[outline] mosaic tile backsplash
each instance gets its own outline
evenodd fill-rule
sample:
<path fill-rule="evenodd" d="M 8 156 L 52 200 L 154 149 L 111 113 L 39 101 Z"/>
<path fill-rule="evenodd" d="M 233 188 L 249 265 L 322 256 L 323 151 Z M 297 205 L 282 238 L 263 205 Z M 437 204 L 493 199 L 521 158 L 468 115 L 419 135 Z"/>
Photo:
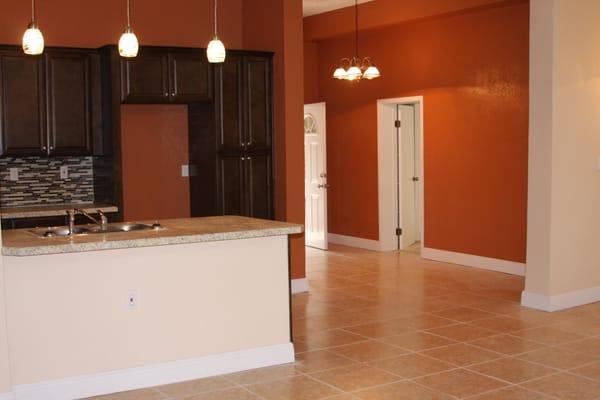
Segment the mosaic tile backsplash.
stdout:
<path fill-rule="evenodd" d="M 93 157 L 58 157 L 52 158 L 30 157 L 22 158 L 0 158 L 0 206 L 5 207 L 10 207 L 44 205 L 49 205 L 65 203 L 94 203 L 93 166 Z M 10 181 L 10 168 L 18 168 L 18 181 Z M 60 179 L 60 169 L 63 165 L 68 167 L 68 179 Z"/>

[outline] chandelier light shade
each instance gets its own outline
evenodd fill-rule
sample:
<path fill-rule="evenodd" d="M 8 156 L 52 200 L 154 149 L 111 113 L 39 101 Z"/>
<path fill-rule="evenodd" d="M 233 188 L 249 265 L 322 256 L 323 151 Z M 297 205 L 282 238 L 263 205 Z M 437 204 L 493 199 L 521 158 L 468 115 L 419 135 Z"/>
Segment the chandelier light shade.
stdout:
<path fill-rule="evenodd" d="M 35 0 L 32 0 L 31 4 L 32 12 L 32 19 L 28 27 L 23 36 L 22 43 L 22 47 L 25 54 L 32 55 L 39 55 L 43 53 L 45 44 L 43 34 L 37 26 L 35 20 Z"/>
<path fill-rule="evenodd" d="M 120 38 L 118 47 L 120 55 L 125 58 L 133 58 L 138 55 L 139 47 L 139 43 L 137 37 L 133 31 L 131 27 L 131 9 L 130 0 L 127 0 L 127 26 L 124 31 Z"/>
<path fill-rule="evenodd" d="M 208 60 L 211 63 L 224 63 L 226 56 L 226 50 L 224 44 L 219 40 L 217 31 L 218 29 L 218 7 L 217 0 L 214 0 L 214 35 L 213 40 L 209 43 L 206 51 Z"/>
<path fill-rule="evenodd" d="M 358 53 L 358 0 L 355 0 L 355 55 L 349 58 L 342 58 L 339 65 L 335 70 L 333 74 L 333 78 L 342 80 L 355 81 L 359 81 L 362 79 L 372 80 L 380 77 L 381 73 L 377 67 L 372 61 L 370 57 L 359 58 Z"/>

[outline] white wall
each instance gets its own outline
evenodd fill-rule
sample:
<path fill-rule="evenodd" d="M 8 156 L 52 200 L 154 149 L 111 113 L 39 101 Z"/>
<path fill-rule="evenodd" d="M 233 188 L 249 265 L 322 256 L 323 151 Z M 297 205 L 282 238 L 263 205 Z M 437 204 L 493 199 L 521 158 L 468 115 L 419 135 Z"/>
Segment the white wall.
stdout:
<path fill-rule="evenodd" d="M 600 173 L 598 164 L 600 155 L 600 23 L 600 2 L 596 0 L 531 0 L 529 187 L 527 268 L 526 287 L 525 304 L 534 306 L 533 298 L 551 303 L 560 296 L 563 306 L 555 302 L 551 308 L 561 308 L 600 299 Z"/>

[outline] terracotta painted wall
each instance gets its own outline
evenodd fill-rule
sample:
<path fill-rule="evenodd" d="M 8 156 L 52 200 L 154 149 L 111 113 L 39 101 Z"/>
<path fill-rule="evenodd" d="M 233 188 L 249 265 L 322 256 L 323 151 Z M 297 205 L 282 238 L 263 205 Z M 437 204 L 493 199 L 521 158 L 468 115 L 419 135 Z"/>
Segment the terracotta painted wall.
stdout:
<path fill-rule="evenodd" d="M 318 102 L 320 97 L 319 92 L 319 59 L 318 55 L 319 47 L 317 42 L 304 42 L 304 100 L 305 104 L 309 104 Z"/>
<path fill-rule="evenodd" d="M 526 237 L 528 132 L 528 3 L 522 1 L 502 7 L 402 24 L 361 33 L 361 48 L 376 60 L 384 75 L 380 80 L 352 84 L 331 79 L 331 74 L 340 57 L 349 56 L 352 50 L 350 37 L 344 36 L 320 41 L 318 46 L 319 66 L 318 88 L 319 100 L 327 103 L 329 198 L 329 226 L 332 233 L 378 240 L 377 170 L 377 99 L 417 95 L 424 96 L 425 162 L 425 246 L 433 248 L 521 262 L 525 261 Z M 332 18 L 328 13 L 320 18 Z"/>
<path fill-rule="evenodd" d="M 123 178 L 125 220 L 140 220 L 190 217 L 189 179 L 181 176 L 181 166 L 188 163 L 188 117 L 187 106 L 177 105 L 122 105 L 123 114 L 121 122 L 122 130 Z"/>

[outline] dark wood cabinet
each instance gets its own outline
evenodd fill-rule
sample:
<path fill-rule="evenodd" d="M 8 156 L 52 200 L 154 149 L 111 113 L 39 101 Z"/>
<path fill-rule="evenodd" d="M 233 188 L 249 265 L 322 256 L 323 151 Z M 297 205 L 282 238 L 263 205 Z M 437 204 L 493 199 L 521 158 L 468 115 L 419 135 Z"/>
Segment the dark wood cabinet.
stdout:
<path fill-rule="evenodd" d="M 135 59 L 129 60 L 121 59 L 121 99 L 123 103 L 144 104 L 162 104 L 171 103 L 186 104 L 194 102 L 205 101 L 212 97 L 212 79 L 211 69 L 204 53 L 198 49 L 178 49 L 143 47 Z"/>
<path fill-rule="evenodd" d="M 0 52 L 0 71 L 1 155 L 10 156 L 88 155 L 92 153 L 92 134 L 102 134 L 99 86 L 99 57 L 94 51 L 73 49 L 48 49 L 43 56 L 35 57 L 24 55 L 19 48 L 2 48 Z"/>
<path fill-rule="evenodd" d="M 1 132 L 0 139 L 0 146 L 2 155 L 43 155 L 47 153 L 46 142 L 45 76 L 44 58 L 27 56 L 17 49 L 10 49 L 0 51 L 0 111 L 1 115 L 0 128 Z"/>
<path fill-rule="evenodd" d="M 210 160 L 215 151 L 217 156 L 213 166 L 204 164 L 201 169 L 201 176 L 190 179 L 192 212 L 192 216 L 221 215 L 241 215 L 268 219 L 273 217 L 272 114 L 272 102 L 271 75 L 272 55 L 263 53 L 229 52 L 225 62 L 215 69 L 215 77 L 214 126 L 206 125 L 197 129 L 190 123 L 190 160 L 199 159 Z M 217 190 L 214 202 L 208 201 L 199 188 L 208 186 L 211 174 L 216 175 Z M 212 137 L 212 142 L 207 142 L 207 137 Z"/>

